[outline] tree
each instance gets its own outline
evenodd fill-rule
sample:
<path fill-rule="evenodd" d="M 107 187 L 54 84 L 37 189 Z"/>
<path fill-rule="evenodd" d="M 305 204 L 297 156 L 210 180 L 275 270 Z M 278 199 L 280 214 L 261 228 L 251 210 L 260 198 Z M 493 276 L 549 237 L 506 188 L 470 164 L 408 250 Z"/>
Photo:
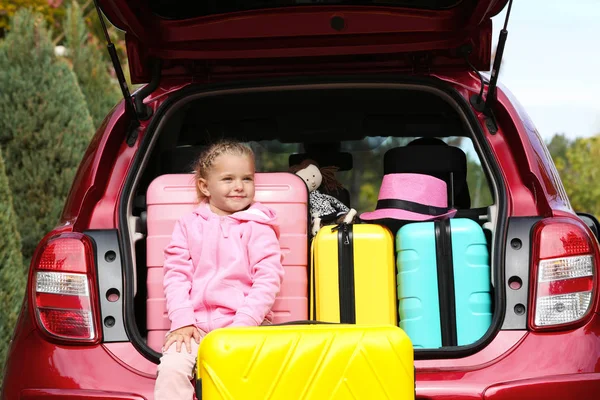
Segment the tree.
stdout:
<path fill-rule="evenodd" d="M 113 67 L 107 52 L 103 29 L 98 17 L 94 2 L 90 0 L 0 0 L 0 39 L 4 37 L 10 29 L 10 21 L 18 9 L 26 8 L 43 15 L 53 33 L 53 44 L 58 45 L 64 44 L 65 36 L 63 28 L 67 9 L 70 4 L 76 3 L 81 6 L 81 10 L 86 24 L 93 37 L 88 43 L 96 45 L 102 56 L 102 61 L 106 68 L 113 73 Z M 124 32 L 114 27 L 109 21 L 104 18 L 112 42 L 115 46 L 125 74 L 126 79 L 132 90 L 142 85 L 131 85 L 128 67 Z"/>
<path fill-rule="evenodd" d="M 471 201 L 471 208 L 487 207 L 494 203 L 491 192 L 488 180 L 482 167 L 479 160 L 473 158 L 467 153 L 467 186 L 469 189 Z"/>
<path fill-rule="evenodd" d="M 600 136 L 576 140 L 567 149 L 564 158 L 560 158 L 556 161 L 556 165 L 572 206 L 576 211 L 591 213 L 595 215 L 600 215 L 600 185 L 597 184 L 600 178 L 600 164 L 598 160 L 600 157 Z"/>
<path fill-rule="evenodd" d="M 96 129 L 100 126 L 102 121 L 108 113 L 118 102 L 121 97 L 119 87 L 116 81 L 111 78 L 109 71 L 110 65 L 104 60 L 101 47 L 96 37 L 90 34 L 84 20 L 81 8 L 76 1 L 67 7 L 65 23 L 63 25 L 66 46 L 68 50 L 67 56 L 71 63 L 78 80 L 79 85 L 83 93 Z"/>
<path fill-rule="evenodd" d="M 17 223 L 22 240 L 24 259 L 29 260 L 37 243 L 45 233 L 52 229 L 57 222 L 77 166 L 93 133 L 93 125 L 75 76 L 66 62 L 56 59 L 51 39 L 42 15 L 23 9 L 15 14 L 10 31 L 0 46 L 0 116 L 0 142 L 4 155 L 9 182 L 13 195 L 15 210 L 18 217 Z"/>
<path fill-rule="evenodd" d="M 23 267 L 20 251 L 20 237 L 17 229 L 16 218 L 3 158 L 0 153 L 0 305 L 0 335 L 3 339 L 0 343 L 0 386 L 9 344 L 23 299 L 27 278 L 26 271 Z"/>
<path fill-rule="evenodd" d="M 552 157 L 555 162 L 560 158 L 565 159 L 568 148 L 571 146 L 572 142 L 568 139 L 564 133 L 555 134 L 547 144 L 548 149 Z"/>
<path fill-rule="evenodd" d="M 55 28 L 59 26 L 61 21 L 64 16 L 64 8 L 59 6 L 62 4 L 62 0 L 0 0 L 0 37 L 4 37 L 6 33 L 10 30 L 10 21 L 17 11 L 23 8 L 28 8 L 43 15 L 46 21 L 51 27 Z"/>

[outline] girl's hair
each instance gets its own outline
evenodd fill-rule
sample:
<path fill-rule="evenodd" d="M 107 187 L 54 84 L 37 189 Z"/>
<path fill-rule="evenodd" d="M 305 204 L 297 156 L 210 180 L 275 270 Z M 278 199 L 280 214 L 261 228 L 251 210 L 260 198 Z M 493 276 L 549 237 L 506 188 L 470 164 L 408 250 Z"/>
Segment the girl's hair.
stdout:
<path fill-rule="evenodd" d="M 311 164 L 316 166 L 319 170 L 322 176 L 322 185 L 330 192 L 334 192 L 343 187 L 341 183 L 337 179 L 335 175 L 339 167 L 332 166 L 324 167 L 320 168 L 318 163 L 316 161 L 309 159 L 305 159 L 299 164 L 290 167 L 289 172 L 296 173 L 301 170 L 306 168 Z"/>
<path fill-rule="evenodd" d="M 201 192 L 198 185 L 199 180 L 202 178 L 206 179 L 211 168 L 214 164 L 215 160 L 221 155 L 226 154 L 240 156 L 247 156 L 255 163 L 254 152 L 250 147 L 244 144 L 234 140 L 223 140 L 210 145 L 203 151 L 201 153 L 195 162 L 193 168 L 197 194 L 199 202 L 203 200 L 205 196 Z"/>

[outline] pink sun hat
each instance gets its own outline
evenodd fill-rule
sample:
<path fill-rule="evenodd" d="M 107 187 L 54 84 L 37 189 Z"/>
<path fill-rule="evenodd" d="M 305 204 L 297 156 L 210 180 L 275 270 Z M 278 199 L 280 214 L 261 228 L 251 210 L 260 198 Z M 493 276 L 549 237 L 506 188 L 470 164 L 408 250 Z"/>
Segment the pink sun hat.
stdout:
<path fill-rule="evenodd" d="M 395 219 L 399 220 L 422 221 L 445 219 L 453 217 L 457 210 L 448 208 L 448 201 L 447 186 L 445 181 L 429 175 L 408 173 L 385 174 L 380 188 L 376 210 L 371 212 L 366 212 L 360 215 L 360 219 L 365 220 Z"/>

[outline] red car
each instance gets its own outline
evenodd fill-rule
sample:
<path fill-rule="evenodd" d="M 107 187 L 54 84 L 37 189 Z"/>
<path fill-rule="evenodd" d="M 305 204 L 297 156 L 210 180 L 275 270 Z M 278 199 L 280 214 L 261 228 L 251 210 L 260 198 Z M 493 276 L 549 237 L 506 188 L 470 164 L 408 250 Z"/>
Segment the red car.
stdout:
<path fill-rule="evenodd" d="M 574 213 L 549 152 L 524 110 L 506 90 L 496 86 L 499 63 L 495 64 L 489 83 L 477 72 L 491 70 L 492 18 L 506 6 L 509 0 L 330 0 L 218 1 L 98 0 L 99 7 L 112 23 L 126 32 L 128 61 L 132 83 L 150 82 L 131 96 L 124 85 L 124 100 L 111 111 L 94 137 L 79 167 L 58 226 L 40 242 L 31 264 L 27 296 L 13 337 L 4 377 L 2 399 L 152 399 L 159 353 L 148 344 L 146 253 L 146 190 L 154 178 L 166 173 L 185 172 L 200 145 L 220 136 L 235 137 L 254 145 L 260 170 L 287 169 L 287 157 L 300 149 L 325 152 L 333 158 L 353 157 L 355 165 L 340 173 L 340 180 L 351 190 L 353 206 L 366 212 L 371 188 L 377 191 L 384 150 L 419 137 L 440 138 L 467 151 L 470 178 L 471 202 L 459 206 L 459 214 L 479 220 L 488 233 L 493 289 L 493 320 L 485 336 L 470 345 L 415 350 L 416 399 L 598 399 L 600 395 L 600 327 L 598 222 L 592 216 Z M 504 30 L 497 55 L 500 60 L 506 34 Z"/>

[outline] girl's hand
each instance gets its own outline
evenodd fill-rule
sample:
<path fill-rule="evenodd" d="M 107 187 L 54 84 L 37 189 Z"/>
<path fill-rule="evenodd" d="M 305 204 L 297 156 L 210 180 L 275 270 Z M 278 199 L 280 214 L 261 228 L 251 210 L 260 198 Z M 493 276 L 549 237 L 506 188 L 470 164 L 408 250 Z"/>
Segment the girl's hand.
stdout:
<path fill-rule="evenodd" d="M 173 343 L 176 343 L 176 351 L 181 352 L 182 341 L 185 344 L 188 353 L 191 353 L 191 338 L 193 337 L 196 343 L 200 343 L 201 338 L 205 336 L 206 332 L 203 331 L 192 325 L 188 326 L 182 327 L 173 331 L 165 337 L 164 350 L 162 351 L 166 351 Z"/>

